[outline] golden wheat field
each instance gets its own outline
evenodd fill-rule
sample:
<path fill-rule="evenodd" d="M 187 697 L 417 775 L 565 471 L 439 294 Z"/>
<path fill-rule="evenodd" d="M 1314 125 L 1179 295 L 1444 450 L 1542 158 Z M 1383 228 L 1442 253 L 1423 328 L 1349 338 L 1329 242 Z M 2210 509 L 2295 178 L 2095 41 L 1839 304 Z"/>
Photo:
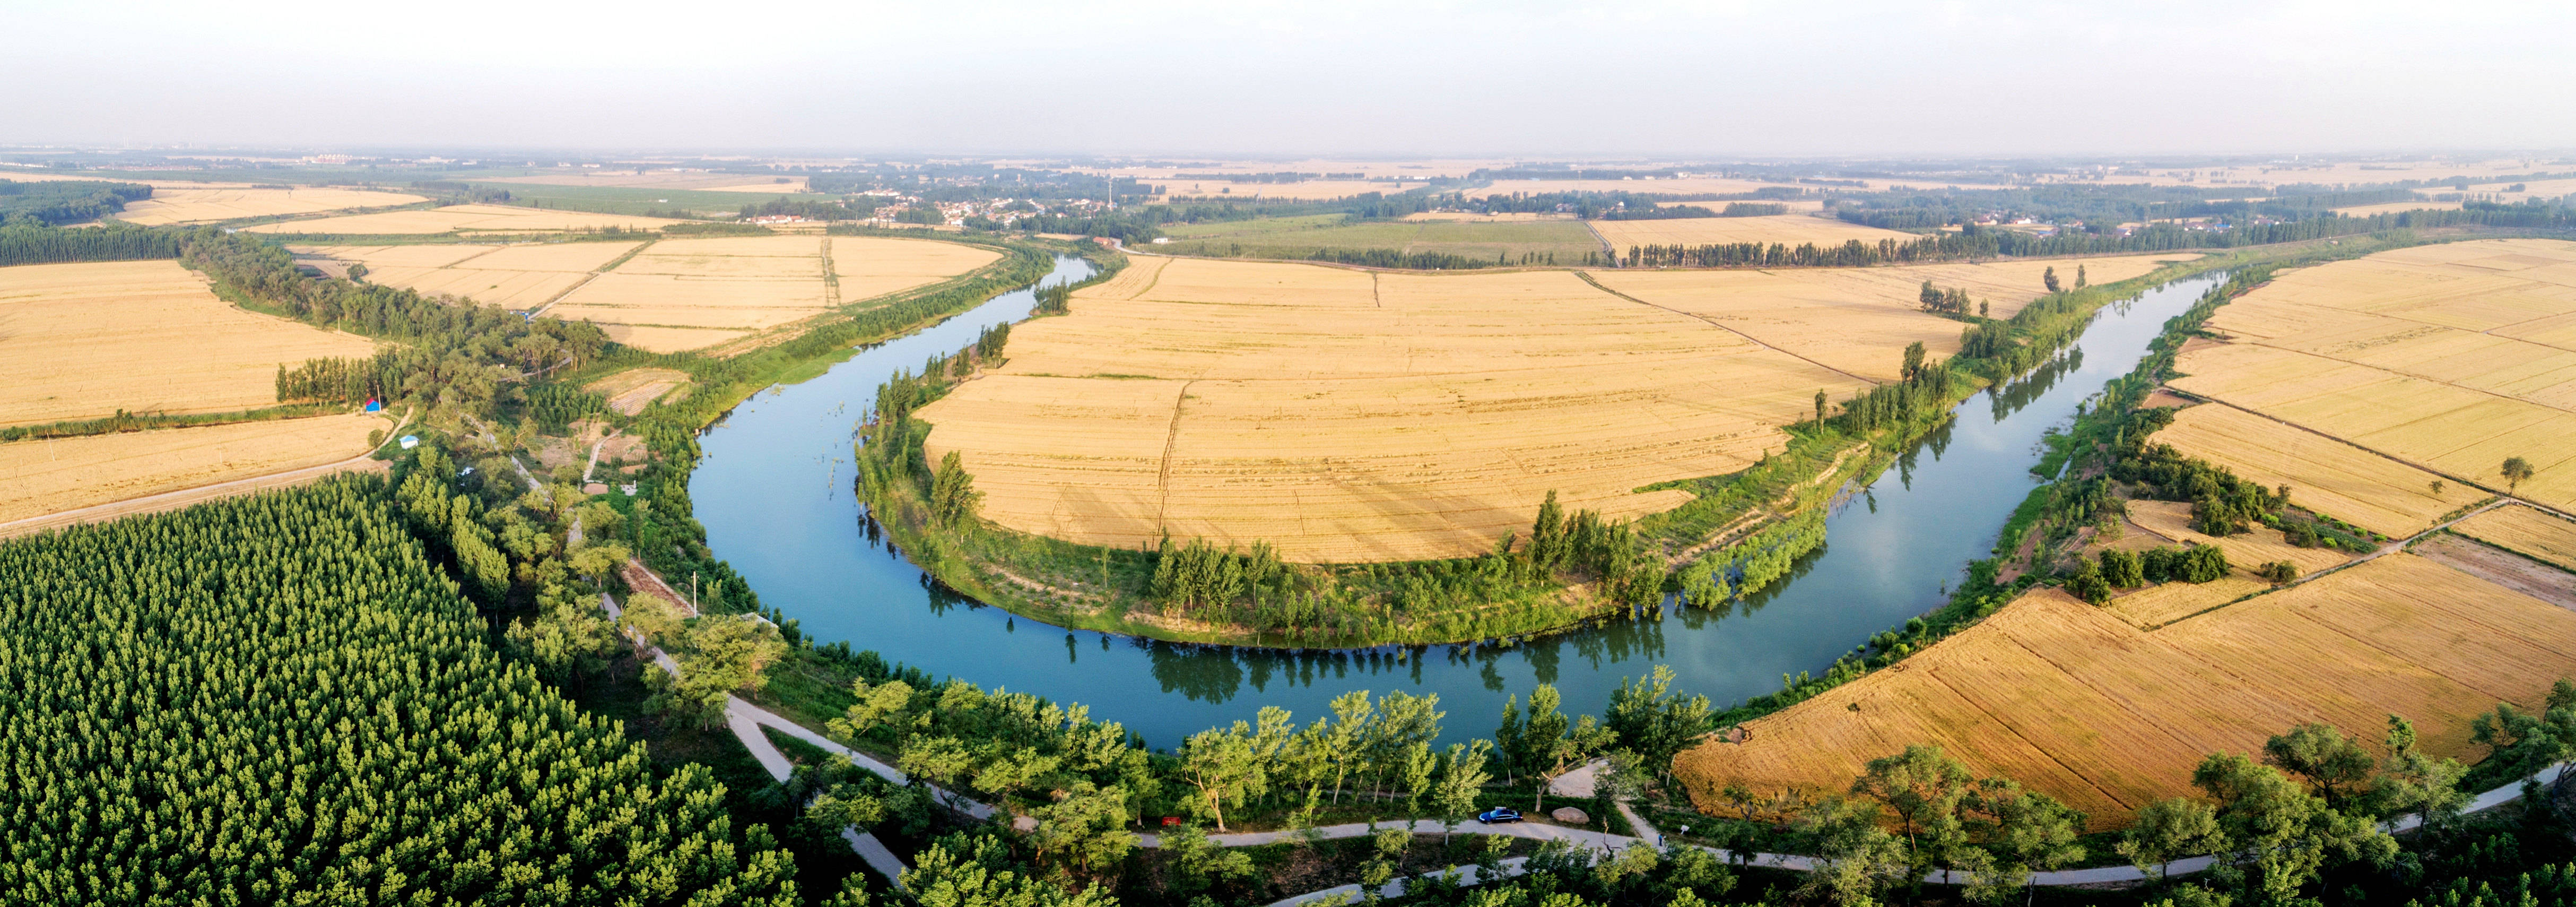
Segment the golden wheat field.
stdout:
<path fill-rule="evenodd" d="M 1840 399 L 1865 383 L 1746 340 L 1704 320 L 1603 293 L 1567 271 L 1410 276 L 1304 265 L 1142 258 L 1117 280 L 1076 293 L 1070 317 L 1036 319 L 1014 330 L 1005 364 L 925 409 L 932 458 L 957 449 L 984 494 L 983 514 L 1005 526 L 1078 542 L 1132 547 L 1164 533 L 1243 543 L 1266 539 L 1293 560 L 1350 562 L 1474 554 L 1524 526 L 1551 488 L 1569 505 L 1622 519 L 1667 509 L 1688 498 L 1679 491 L 1636 493 L 1652 481 L 1735 472 L 1784 443 L 1778 427 L 1810 412 L 1818 389 Z"/>
<path fill-rule="evenodd" d="M 431 235 L 455 233 L 544 233 L 615 228 L 630 230 L 653 230 L 684 222 L 670 219 L 480 204 L 463 204 L 423 210 L 408 210 L 277 222 L 242 228 L 248 232 L 286 234 L 395 235 Z"/>
<path fill-rule="evenodd" d="M 2230 341 L 2187 350 L 2179 358 L 2173 386 L 2336 438 L 2447 476 L 2503 490 L 2502 462 L 2524 456 L 2539 472 L 2519 493 L 2556 507 L 2576 506 L 2576 242 L 2523 239 L 2420 246 L 2294 271 L 2218 310 L 2209 327 Z"/>
<path fill-rule="evenodd" d="M 2509 505 L 2484 512 L 2455 524 L 2452 530 L 2537 560 L 2576 572 L 2576 523 L 2522 505 Z"/>
<path fill-rule="evenodd" d="M 2136 591 L 2114 597 L 2102 609 L 2138 628 L 2150 630 L 2273 588 L 2272 584 L 2238 573 L 2206 583 L 2171 582 L 2146 586 Z M 2136 546 L 2113 546 L 2135 550 Z"/>
<path fill-rule="evenodd" d="M 2300 548 L 2289 544 L 2281 531 L 2255 524 L 2249 531 L 2222 537 L 2206 536 L 2190 528 L 2193 505 L 2187 502 L 2134 500 L 2127 502 L 2129 523 L 2180 545 L 2197 544 L 2215 545 L 2225 553 L 2233 573 L 2249 576 L 2252 568 L 2276 561 L 2290 561 L 2303 575 L 2343 564 L 2351 558 L 2348 554 L 2331 548 Z"/>
<path fill-rule="evenodd" d="M 834 307 L 952 278 L 999 259 L 999 254 L 983 248 L 935 241 L 798 235 L 661 240 L 561 297 L 547 315 L 598 323 L 618 342 L 657 352 L 695 349 L 815 316 Z"/>
<path fill-rule="evenodd" d="M 369 432 L 393 425 L 379 416 L 352 414 L 0 443 L 0 523 L 184 488 L 251 477 L 348 459 L 366 452 Z"/>
<path fill-rule="evenodd" d="M 2438 476 L 2329 438 L 2218 403 L 2180 409 L 2173 424 L 2151 439 L 2228 469 L 2267 488 L 2291 485 L 2293 503 L 2391 537 L 2405 537 L 2431 527 L 2441 516 L 2487 496 L 2476 488 L 2447 481 L 2439 495 L 2431 489 Z"/>
<path fill-rule="evenodd" d="M 182 188 L 156 184 L 152 198 L 129 203 L 114 219 L 146 226 L 206 223 L 254 217 L 305 214 L 357 208 L 390 207 L 428 201 L 424 197 L 392 192 L 327 188 Z"/>
<path fill-rule="evenodd" d="M 1709 742 L 1676 757 L 1674 768 L 1703 810 L 1723 807 L 1722 789 L 1840 791 L 1870 760 L 1918 743 L 1937 744 L 1981 775 L 2007 775 L 2086 812 L 2092 830 L 2121 827 L 2135 810 L 2158 799 L 2191 793 L 2189 773 L 2206 753 L 2259 751 L 2264 740 L 2298 723 L 2323 720 L 2375 747 L 2390 713 L 2415 721 L 2424 748 L 2440 756 L 2474 757 L 2466 724 L 2499 700 L 2536 705 L 2554 680 L 2576 673 L 2576 614 L 2426 559 L 2401 553 L 2147 631 L 2051 589 L 2025 595 L 1991 618 L 1897 664 L 1747 725 L 1744 743 Z"/>
<path fill-rule="evenodd" d="M 376 347 L 369 340 L 235 308 L 213 295 L 201 278 L 172 261 L 31 265 L 0 268 L 0 426 L 109 416 L 120 410 L 179 414 L 229 411 L 275 405 L 275 369 L 311 358 L 370 356 Z"/>
<path fill-rule="evenodd" d="M 289 247 L 291 252 L 341 262 L 367 265 L 366 281 L 521 311 L 539 309 L 586 280 L 591 274 L 641 245 L 637 241 L 511 245 L 444 245 Z"/>
<path fill-rule="evenodd" d="M 1690 246 L 1745 243 L 1834 246 L 1853 240 L 1873 245 L 1884 239 L 1910 244 L 1921 236 L 1803 214 L 1783 214 L 1762 216 L 1659 219 L 1651 220 L 1597 220 L 1586 223 L 1610 246 L 1624 256 L 1631 246 L 1660 245 Z"/>
<path fill-rule="evenodd" d="M 1678 271 L 1603 270 L 1590 272 L 1602 285 L 1649 303 L 1705 320 L 1764 344 L 1848 374 L 1885 382 L 1899 377 L 1902 348 L 1920 341 L 1937 357 L 1956 352 L 1964 324 L 1920 312 L 1920 284 L 1928 279 L 1940 287 L 1965 287 L 1973 298 L 1992 302 L 1992 316 L 2005 317 L 2044 293 L 2041 273 L 2053 265 L 2070 284 L 2075 263 L 2064 261 L 2013 261 L 1980 265 L 1950 264 L 1859 268 L 1806 268 L 1769 271 L 1735 269 Z M 2081 260 L 2089 278 L 2106 283 L 2146 274 L 2173 257 L 2132 256 Z"/>
<path fill-rule="evenodd" d="M 803 176 L 765 176 L 757 174 L 674 171 L 653 171 L 641 174 L 630 171 L 608 171 L 603 169 L 560 173 L 502 177 L 479 177 L 476 182 L 546 185 L 639 188 L 682 189 L 695 191 L 801 193 L 808 191 L 808 178 Z"/>

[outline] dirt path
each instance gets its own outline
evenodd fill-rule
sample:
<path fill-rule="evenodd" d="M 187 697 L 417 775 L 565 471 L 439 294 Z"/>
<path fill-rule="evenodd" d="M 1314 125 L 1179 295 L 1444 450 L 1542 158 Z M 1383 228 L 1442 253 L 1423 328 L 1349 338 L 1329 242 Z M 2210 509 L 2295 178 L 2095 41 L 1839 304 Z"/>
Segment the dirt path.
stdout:
<path fill-rule="evenodd" d="M 1573 272 L 1586 283 L 1605 293 L 1630 302 L 1655 308 L 1708 323 L 1765 349 L 1789 356 L 1871 386 L 1878 386 L 1881 382 L 1847 372 L 1821 362 L 1769 344 L 1733 328 L 1715 319 L 1643 300 L 1608 287 L 1598 281 L 1588 271 L 1578 270 Z"/>

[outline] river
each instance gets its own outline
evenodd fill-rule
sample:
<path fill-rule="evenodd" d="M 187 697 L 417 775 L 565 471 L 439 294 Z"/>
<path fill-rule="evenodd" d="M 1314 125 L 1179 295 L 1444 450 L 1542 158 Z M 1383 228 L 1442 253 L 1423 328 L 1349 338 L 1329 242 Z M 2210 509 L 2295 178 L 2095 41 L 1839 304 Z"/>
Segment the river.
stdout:
<path fill-rule="evenodd" d="M 1352 689 L 1439 694 L 1449 740 L 1491 735 L 1505 697 L 1546 681 L 1560 687 L 1568 710 L 1599 713 L 1621 680 L 1669 663 L 1684 692 L 1705 694 L 1719 707 L 1780 688 L 1782 675 L 1821 670 L 1869 636 L 1939 606 L 1970 560 L 1986 556 L 2007 516 L 2037 482 L 2031 475 L 2045 431 L 2068 424 L 2078 404 L 2133 367 L 2162 325 L 2222 278 L 2202 277 L 2169 284 L 2104 309 L 2072 350 L 2026 378 L 1962 402 L 1949 423 L 1920 441 L 1882 474 L 1844 496 L 1827 520 L 1827 543 L 1798 562 L 1792 576 L 1722 614 L 1673 605 L 1661 617 L 1575 630 L 1508 647 L 1487 645 L 1293 652 L 1169 643 L 1054 627 L 936 589 L 917 568 L 867 532 L 850 461 L 854 424 L 888 376 L 969 344 L 984 327 L 1026 318 L 1035 294 L 1018 290 L 913 335 L 864 349 L 817 378 L 756 393 L 706 433 L 690 492 L 713 551 L 746 577 L 765 605 L 782 611 L 818 642 L 844 641 L 939 675 L 1090 705 L 1093 718 L 1123 723 L 1158 747 L 1176 746 L 1185 735 L 1280 705 L 1304 721 L 1326 714 L 1329 699 Z M 1090 274 L 1087 262 L 1064 257 L 1044 283 L 1078 280 Z"/>

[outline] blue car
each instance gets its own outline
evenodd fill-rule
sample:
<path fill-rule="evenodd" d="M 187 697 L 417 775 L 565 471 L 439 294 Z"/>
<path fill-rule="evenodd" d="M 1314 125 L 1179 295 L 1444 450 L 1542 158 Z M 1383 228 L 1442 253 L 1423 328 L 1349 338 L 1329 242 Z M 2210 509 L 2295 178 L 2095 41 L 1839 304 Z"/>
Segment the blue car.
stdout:
<path fill-rule="evenodd" d="M 1517 810 L 1506 807 L 1499 807 L 1479 814 L 1476 819 L 1483 824 L 1497 824 L 1523 821 L 1523 815 Z"/>

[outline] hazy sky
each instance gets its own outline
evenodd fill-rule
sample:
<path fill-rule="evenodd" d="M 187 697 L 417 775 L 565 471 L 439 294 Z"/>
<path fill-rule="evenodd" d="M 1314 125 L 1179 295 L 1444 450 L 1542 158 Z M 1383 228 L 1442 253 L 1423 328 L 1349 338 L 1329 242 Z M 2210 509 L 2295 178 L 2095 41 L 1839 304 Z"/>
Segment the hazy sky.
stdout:
<path fill-rule="evenodd" d="M 1293 154 L 1740 155 L 2018 154 L 2576 148 L 2576 3 L 2360 2 L 1883 3 L 1749 2 L 1482 3 L 1086 2 L 482 2 L 0 2 L 12 49 L 0 63 L 0 142 L 291 144 L 295 146 Z"/>

